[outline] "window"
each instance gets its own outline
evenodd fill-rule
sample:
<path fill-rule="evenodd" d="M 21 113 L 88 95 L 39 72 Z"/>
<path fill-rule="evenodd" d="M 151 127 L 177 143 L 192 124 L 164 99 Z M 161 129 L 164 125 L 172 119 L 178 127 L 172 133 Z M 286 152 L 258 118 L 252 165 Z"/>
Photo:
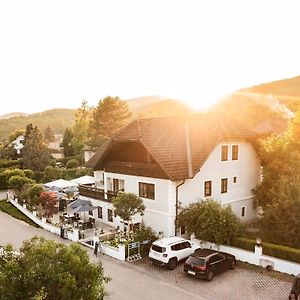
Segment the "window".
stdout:
<path fill-rule="evenodd" d="M 226 193 L 227 191 L 228 179 L 227 178 L 223 178 L 222 180 L 221 178 L 221 193 Z"/>
<path fill-rule="evenodd" d="M 238 160 L 238 154 L 239 146 L 237 145 L 233 145 L 232 148 L 232 160 Z"/>
<path fill-rule="evenodd" d="M 172 251 L 179 251 L 183 249 L 181 244 L 183 243 L 179 243 L 179 244 L 172 245 L 171 248 Z"/>
<path fill-rule="evenodd" d="M 120 179 L 112 178 L 108 178 L 108 190 L 111 191 L 115 192 L 116 193 L 120 191 L 124 191 L 124 180 Z"/>
<path fill-rule="evenodd" d="M 212 181 L 205 181 L 204 184 L 204 195 L 205 197 L 210 196 L 211 196 L 212 192 Z"/>
<path fill-rule="evenodd" d="M 145 198 L 151 199 L 155 199 L 155 185 L 153 184 L 143 183 L 139 182 L 139 196 Z"/>
<path fill-rule="evenodd" d="M 186 227 L 185 226 L 181 226 L 180 229 L 181 235 L 184 235 L 186 232 Z"/>
<path fill-rule="evenodd" d="M 237 176 L 234 176 L 233 179 L 233 183 L 237 183 Z"/>
<path fill-rule="evenodd" d="M 102 218 L 101 219 L 103 218 L 102 211 L 102 207 L 98 207 L 98 218 Z"/>
<path fill-rule="evenodd" d="M 113 222 L 113 211 L 111 209 L 107 209 L 108 216 L 108 220 L 109 222 Z"/>
<path fill-rule="evenodd" d="M 93 216 L 93 211 L 89 211 L 89 215 Z"/>
<path fill-rule="evenodd" d="M 241 214 L 243 218 L 245 215 L 245 206 L 242 206 L 242 213 Z"/>
<path fill-rule="evenodd" d="M 228 159 L 228 146 L 222 146 L 221 151 L 221 161 L 227 161 Z"/>

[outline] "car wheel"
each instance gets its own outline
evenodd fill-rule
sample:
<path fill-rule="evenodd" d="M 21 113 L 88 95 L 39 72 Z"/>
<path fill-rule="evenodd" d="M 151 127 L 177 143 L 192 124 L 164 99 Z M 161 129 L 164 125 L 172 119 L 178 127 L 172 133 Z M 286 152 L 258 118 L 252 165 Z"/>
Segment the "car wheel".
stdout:
<path fill-rule="evenodd" d="M 177 266 L 177 259 L 176 258 L 172 258 L 169 260 L 168 267 L 170 270 L 174 270 Z"/>
<path fill-rule="evenodd" d="M 206 275 L 206 279 L 207 281 L 211 281 L 212 280 L 214 275 L 212 271 L 208 271 L 208 273 Z"/>
<path fill-rule="evenodd" d="M 236 261 L 235 260 L 231 260 L 229 263 L 229 269 L 231 270 L 235 269 L 236 265 Z"/>

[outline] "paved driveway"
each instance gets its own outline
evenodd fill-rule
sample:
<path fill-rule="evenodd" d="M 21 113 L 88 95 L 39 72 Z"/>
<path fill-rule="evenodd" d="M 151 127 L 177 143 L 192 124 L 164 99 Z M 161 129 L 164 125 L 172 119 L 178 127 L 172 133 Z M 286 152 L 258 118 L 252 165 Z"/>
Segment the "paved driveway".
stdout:
<path fill-rule="evenodd" d="M 243 299 L 248 300 L 266 300 L 264 299 L 277 300 L 288 299 L 289 292 L 291 287 L 292 276 L 282 276 L 274 271 L 273 276 L 271 276 L 267 271 L 242 263 L 233 270 L 228 271 L 222 274 L 215 276 L 211 282 L 203 280 L 196 279 L 193 277 L 185 275 L 183 271 L 183 264 L 181 263 L 175 270 L 171 271 L 153 264 L 147 259 L 143 259 L 143 260 L 132 263 L 132 267 L 141 270 L 150 274 L 154 277 L 170 284 L 186 290 L 196 295 L 202 296 L 208 299 L 219 300 L 239 300 Z"/>

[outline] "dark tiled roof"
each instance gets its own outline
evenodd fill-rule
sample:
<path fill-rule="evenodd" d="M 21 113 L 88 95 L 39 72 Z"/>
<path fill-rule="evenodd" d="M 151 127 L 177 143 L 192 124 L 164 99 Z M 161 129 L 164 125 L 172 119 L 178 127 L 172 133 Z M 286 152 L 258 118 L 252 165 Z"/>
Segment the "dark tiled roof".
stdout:
<path fill-rule="evenodd" d="M 155 159 L 158 164 L 168 175 L 171 180 L 179 180 L 193 177 L 205 161 L 218 142 L 225 138 L 251 138 L 256 135 L 246 129 L 233 119 L 221 113 L 204 114 L 190 115 L 182 117 L 166 117 L 135 120 L 117 134 L 113 139 L 109 141 L 99 149 L 87 164 L 87 166 L 97 169 L 98 164 L 105 156 L 111 145 L 118 142 L 131 140 L 140 141 Z M 190 156 L 186 154 L 190 151 Z M 189 163 L 191 171 L 189 173 Z M 191 158 L 188 163 L 188 157 Z"/>

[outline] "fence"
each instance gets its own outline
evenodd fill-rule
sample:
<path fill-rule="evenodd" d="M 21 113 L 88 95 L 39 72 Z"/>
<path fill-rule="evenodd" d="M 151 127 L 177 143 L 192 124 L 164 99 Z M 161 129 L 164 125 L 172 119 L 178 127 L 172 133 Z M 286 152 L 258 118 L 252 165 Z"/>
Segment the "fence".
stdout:
<path fill-rule="evenodd" d="M 218 246 L 212 243 L 201 243 L 202 247 L 209 248 L 229 253 L 235 256 L 237 260 L 238 260 L 259 266 L 266 267 L 273 269 L 277 271 L 289 274 L 296 275 L 300 274 L 300 264 L 281 259 L 265 255 L 263 255 L 263 246 L 255 246 L 255 250 L 254 252 L 234 247 L 222 245 Z M 195 240 L 196 242 L 200 241 Z"/>
<path fill-rule="evenodd" d="M 105 254 L 109 256 L 117 259 L 121 261 L 125 261 L 125 245 L 121 244 L 117 247 L 113 247 L 102 243 L 101 242 L 100 240 L 100 245 L 98 249 L 98 252 Z M 94 249 L 96 241 L 97 242 L 99 242 L 99 237 L 94 237 L 84 240 L 80 241 L 80 243 L 92 249 Z"/>
<path fill-rule="evenodd" d="M 40 219 L 37 215 L 35 211 L 31 212 L 26 208 L 26 204 L 20 205 L 17 201 L 17 200 L 10 199 L 9 202 L 35 223 L 42 228 L 53 233 L 59 236 L 61 232 L 61 228 L 57 226 L 47 223 L 45 218 Z M 79 234 L 78 230 L 74 229 L 73 231 L 74 232 L 66 230 L 67 233 L 66 238 L 73 241 L 77 242 L 79 239 Z"/>

